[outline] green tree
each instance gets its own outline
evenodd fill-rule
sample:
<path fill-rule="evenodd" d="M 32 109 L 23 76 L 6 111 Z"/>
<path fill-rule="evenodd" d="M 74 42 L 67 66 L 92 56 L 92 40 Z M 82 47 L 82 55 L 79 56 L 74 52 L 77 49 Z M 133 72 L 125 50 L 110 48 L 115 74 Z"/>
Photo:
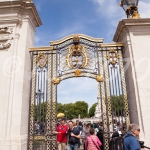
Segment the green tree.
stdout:
<path fill-rule="evenodd" d="M 60 113 L 64 113 L 64 105 L 60 103 L 57 103 L 57 112 Z"/>
<path fill-rule="evenodd" d="M 112 107 L 112 111 L 113 115 L 118 116 L 120 116 L 124 115 L 124 105 L 123 96 L 121 95 L 119 96 L 111 96 Z"/>
<path fill-rule="evenodd" d="M 64 113 L 65 115 L 68 119 L 78 118 L 79 115 L 79 113 L 81 118 L 88 117 L 88 103 L 87 103 L 83 101 L 78 101 L 75 103 L 69 103 L 67 104 L 57 103 L 57 113 Z M 46 117 L 46 102 L 44 102 L 40 104 L 34 106 L 35 110 L 35 120 L 38 121 L 45 121 Z"/>
<path fill-rule="evenodd" d="M 58 110 L 58 114 L 59 113 L 61 112 L 65 114 L 66 117 L 67 115 L 67 118 L 71 119 L 75 118 L 79 118 L 78 117 L 80 113 L 80 117 L 83 118 L 88 116 L 88 104 L 86 102 L 82 101 L 77 101 L 76 103 L 72 103 L 64 104 L 64 105 L 60 103 L 59 102 L 57 106 Z"/>
<path fill-rule="evenodd" d="M 98 103 L 94 103 L 89 110 L 89 116 L 92 117 L 94 116 L 95 111 L 97 104 Z"/>
<path fill-rule="evenodd" d="M 67 117 L 67 118 L 72 119 L 76 117 L 74 111 L 75 111 L 75 107 L 73 103 L 68 103 L 70 104 L 64 104 L 64 108 L 65 112 L 64 112 Z"/>
<path fill-rule="evenodd" d="M 34 106 L 34 109 L 35 121 L 40 121 L 45 122 L 46 116 L 46 102 L 43 102 L 39 104 Z"/>
<path fill-rule="evenodd" d="M 83 118 L 87 117 L 88 115 L 88 103 L 87 103 L 83 101 L 78 101 L 74 104 L 75 110 L 74 112 L 77 118 L 80 113 L 80 117 Z"/>

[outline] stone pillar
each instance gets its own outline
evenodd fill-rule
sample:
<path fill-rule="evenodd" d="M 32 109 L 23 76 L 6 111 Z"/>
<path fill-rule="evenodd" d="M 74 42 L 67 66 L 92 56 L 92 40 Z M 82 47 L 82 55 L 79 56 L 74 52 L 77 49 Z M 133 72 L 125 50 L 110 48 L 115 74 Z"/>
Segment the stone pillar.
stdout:
<path fill-rule="evenodd" d="M 116 42 L 124 42 L 124 53 L 123 51 L 124 63 L 125 75 L 127 88 L 127 92 L 129 103 L 129 107 L 131 123 L 135 123 L 139 124 L 142 131 L 141 130 L 140 136 L 140 140 L 144 140 L 146 145 L 150 148 L 150 114 L 149 116 L 150 108 L 150 18 L 146 18 L 144 19 L 124 19 L 121 21 L 119 23 L 113 40 Z"/>
<path fill-rule="evenodd" d="M 31 0 L 1 0 L 0 3 L 0 150 L 27 150 L 28 127 L 29 115 L 30 88 L 31 60 L 29 51 L 29 47 L 33 47 L 34 42 L 34 38 L 35 28 L 41 25 L 41 21 L 38 14 L 34 4 Z"/>

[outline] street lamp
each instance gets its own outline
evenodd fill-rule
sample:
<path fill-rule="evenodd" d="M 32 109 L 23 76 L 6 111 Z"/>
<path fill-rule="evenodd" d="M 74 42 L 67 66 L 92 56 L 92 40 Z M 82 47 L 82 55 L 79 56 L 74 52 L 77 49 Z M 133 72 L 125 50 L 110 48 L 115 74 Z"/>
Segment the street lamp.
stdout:
<path fill-rule="evenodd" d="M 126 12 L 127 18 L 140 18 L 140 14 L 138 12 L 138 4 L 139 0 L 121 0 L 120 5 L 124 10 Z"/>
<path fill-rule="evenodd" d="M 67 112 L 69 111 L 65 110 L 66 116 L 66 120 L 67 118 Z"/>

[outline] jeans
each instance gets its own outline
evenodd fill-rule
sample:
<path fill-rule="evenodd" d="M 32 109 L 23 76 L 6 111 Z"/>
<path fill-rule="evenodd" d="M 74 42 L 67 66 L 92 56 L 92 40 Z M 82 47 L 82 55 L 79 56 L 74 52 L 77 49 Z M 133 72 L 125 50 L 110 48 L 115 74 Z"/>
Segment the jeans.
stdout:
<path fill-rule="evenodd" d="M 73 144 L 75 145 L 69 144 L 68 143 L 67 150 L 78 150 L 78 144 Z"/>

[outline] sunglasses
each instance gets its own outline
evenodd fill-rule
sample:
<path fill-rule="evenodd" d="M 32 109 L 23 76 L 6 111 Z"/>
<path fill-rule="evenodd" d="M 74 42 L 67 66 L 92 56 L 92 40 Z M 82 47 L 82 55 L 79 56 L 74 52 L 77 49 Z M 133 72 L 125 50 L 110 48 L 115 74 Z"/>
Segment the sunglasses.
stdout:
<path fill-rule="evenodd" d="M 136 129 L 136 130 L 140 132 L 140 129 Z"/>

